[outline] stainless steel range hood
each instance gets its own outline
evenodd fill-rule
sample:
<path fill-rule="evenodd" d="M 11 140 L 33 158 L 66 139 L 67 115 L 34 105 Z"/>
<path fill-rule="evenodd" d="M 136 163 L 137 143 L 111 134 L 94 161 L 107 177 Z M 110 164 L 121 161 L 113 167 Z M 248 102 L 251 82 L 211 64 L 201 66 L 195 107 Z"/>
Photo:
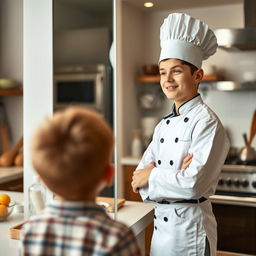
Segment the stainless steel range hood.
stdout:
<path fill-rule="evenodd" d="M 200 88 L 202 91 L 206 91 L 209 89 L 211 89 L 221 91 L 252 91 L 256 90 L 256 81 L 247 82 L 243 82 L 227 81 L 217 81 L 215 82 L 211 82 L 211 86 L 209 86 L 209 82 L 201 82 L 200 84 Z"/>
<path fill-rule="evenodd" d="M 226 50 L 256 50 L 256 0 L 244 0 L 244 20 L 245 28 L 233 29 L 218 29 L 214 30 L 214 31 L 216 35 L 219 47 Z"/>

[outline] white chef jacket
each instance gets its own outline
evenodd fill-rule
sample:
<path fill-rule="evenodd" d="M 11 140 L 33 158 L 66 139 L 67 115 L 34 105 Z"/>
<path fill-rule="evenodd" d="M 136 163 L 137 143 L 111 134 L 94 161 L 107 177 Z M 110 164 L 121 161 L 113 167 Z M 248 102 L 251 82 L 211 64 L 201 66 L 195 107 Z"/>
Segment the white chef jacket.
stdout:
<path fill-rule="evenodd" d="M 156 204 L 155 213 L 155 228 L 151 245 L 151 256 L 171 256 L 180 255 L 184 256 L 188 255 L 203 256 L 205 247 L 205 238 L 209 239 L 211 255 L 215 255 L 216 249 L 216 223 L 209 200 L 199 204 L 177 203 L 172 203 L 178 200 L 206 198 L 214 194 L 218 181 L 219 175 L 229 149 L 229 143 L 224 129 L 220 121 L 216 115 L 202 100 L 200 94 L 181 105 L 179 109 L 179 115 L 175 115 L 175 108 L 173 113 L 162 119 L 156 127 L 154 132 L 152 141 L 145 152 L 136 170 L 146 168 L 152 160 L 156 166 L 152 171 L 149 177 L 148 186 L 140 189 L 141 196 L 144 201 L 151 200 L 151 201 L 160 202 L 164 200 L 171 202 L 171 204 Z M 182 161 L 189 152 L 193 154 L 192 161 L 187 169 L 181 170 Z"/>

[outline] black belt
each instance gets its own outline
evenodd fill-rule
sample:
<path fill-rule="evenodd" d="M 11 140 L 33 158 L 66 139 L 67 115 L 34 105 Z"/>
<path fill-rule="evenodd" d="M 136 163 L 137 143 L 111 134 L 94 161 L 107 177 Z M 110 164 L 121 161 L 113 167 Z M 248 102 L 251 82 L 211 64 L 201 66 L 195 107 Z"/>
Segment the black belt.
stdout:
<path fill-rule="evenodd" d="M 196 204 L 201 203 L 207 200 L 207 198 L 203 197 L 202 197 L 198 199 L 179 200 L 179 201 L 170 202 L 165 200 L 163 200 L 159 202 L 156 203 L 162 204 L 166 204 L 181 203 L 189 203 Z"/>

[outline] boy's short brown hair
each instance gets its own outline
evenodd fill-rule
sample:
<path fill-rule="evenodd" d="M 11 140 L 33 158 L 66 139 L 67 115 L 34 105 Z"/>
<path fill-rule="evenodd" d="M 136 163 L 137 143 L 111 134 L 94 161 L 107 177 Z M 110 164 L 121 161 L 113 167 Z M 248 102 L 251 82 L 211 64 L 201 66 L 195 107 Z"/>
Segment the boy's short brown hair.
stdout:
<path fill-rule="evenodd" d="M 70 107 L 63 111 L 57 112 L 51 118 L 46 120 L 39 126 L 34 135 L 31 142 L 31 157 L 33 166 L 50 190 L 66 199 L 77 199 L 83 196 L 83 193 L 90 192 L 99 182 L 107 165 L 111 163 L 112 149 L 114 141 L 112 130 L 100 116 L 94 112 L 82 107 Z"/>

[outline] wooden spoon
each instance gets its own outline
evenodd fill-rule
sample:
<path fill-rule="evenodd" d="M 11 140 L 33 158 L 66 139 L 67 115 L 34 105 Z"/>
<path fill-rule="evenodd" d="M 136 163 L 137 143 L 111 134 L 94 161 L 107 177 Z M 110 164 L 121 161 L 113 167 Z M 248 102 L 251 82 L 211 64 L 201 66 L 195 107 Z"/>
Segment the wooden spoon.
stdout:
<path fill-rule="evenodd" d="M 16 145 L 10 150 L 1 155 L 0 160 L 0 165 L 3 166 L 11 166 L 14 162 L 15 157 L 20 148 L 23 146 L 23 135 L 18 141 Z"/>
<path fill-rule="evenodd" d="M 253 116 L 252 122 L 251 125 L 250 134 L 248 142 L 248 145 L 252 145 L 251 144 L 256 133 L 256 111 L 255 109 Z"/>

